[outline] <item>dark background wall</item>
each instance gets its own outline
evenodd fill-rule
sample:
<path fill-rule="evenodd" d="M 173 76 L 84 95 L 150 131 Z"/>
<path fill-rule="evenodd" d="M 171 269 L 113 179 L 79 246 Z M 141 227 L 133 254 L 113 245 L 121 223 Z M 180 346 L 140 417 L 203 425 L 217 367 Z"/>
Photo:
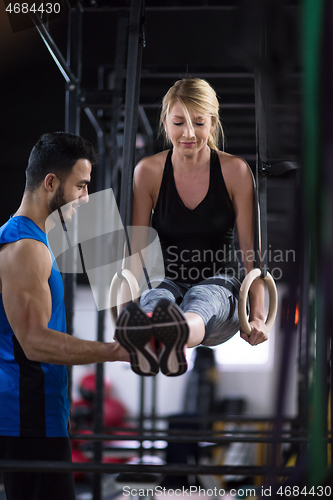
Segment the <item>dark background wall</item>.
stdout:
<path fill-rule="evenodd" d="M 0 99 L 1 112 L 0 127 L 1 171 L 0 194 L 0 223 L 5 222 L 10 214 L 18 207 L 25 183 L 24 171 L 29 153 L 38 138 L 43 132 L 53 130 L 62 130 L 64 126 L 64 80 L 35 29 L 31 29 L 17 33 L 13 33 L 6 13 L 4 3 L 0 2 Z"/>
<path fill-rule="evenodd" d="M 298 30 L 299 17 L 297 0 L 274 1 L 270 0 L 146 0 L 146 47 L 143 52 L 141 90 L 140 100 L 154 132 L 154 152 L 162 147 L 161 141 L 156 140 L 159 106 L 162 97 L 176 79 L 186 76 L 203 76 L 214 86 L 220 98 L 222 120 L 226 132 L 228 152 L 242 156 L 254 167 L 256 151 L 254 89 L 254 68 L 258 61 L 259 26 L 263 15 L 267 20 L 270 57 L 263 70 L 273 84 L 277 105 L 270 115 L 275 121 L 270 139 L 274 155 L 294 161 L 300 159 L 299 119 L 300 88 L 299 79 Z M 63 130 L 65 121 L 65 81 L 35 28 L 13 33 L 2 1 L 0 7 L 0 104 L 1 108 L 0 131 L 1 164 L 0 201 L 0 224 L 4 223 L 19 205 L 25 182 L 24 173 L 30 151 L 40 135 L 47 131 Z M 115 58 L 118 11 L 102 12 L 97 8 L 123 6 L 125 16 L 130 0 L 98 1 L 82 0 L 85 10 L 83 28 L 83 56 L 82 89 L 96 89 L 98 84 L 98 69 L 104 66 L 106 86 L 110 80 Z M 274 248 L 290 248 L 295 208 L 295 174 L 287 174 L 269 182 L 269 240 Z M 67 15 L 50 22 L 50 31 L 62 52 L 66 55 Z M 83 111 L 80 134 L 96 143 L 96 135 Z M 105 119 L 111 118 L 105 112 Z"/>

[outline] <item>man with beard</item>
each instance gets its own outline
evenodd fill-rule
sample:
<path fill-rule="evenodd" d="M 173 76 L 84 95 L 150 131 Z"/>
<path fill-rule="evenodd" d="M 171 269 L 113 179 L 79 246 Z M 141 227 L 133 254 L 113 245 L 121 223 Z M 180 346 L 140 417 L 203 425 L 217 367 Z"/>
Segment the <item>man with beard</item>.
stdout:
<path fill-rule="evenodd" d="M 0 460 L 71 460 L 71 452 L 67 429 L 69 416 L 68 390 L 66 365 L 86 364 L 109 361 L 129 361 L 129 355 L 118 342 L 104 343 L 82 340 L 66 334 L 66 328 L 62 278 L 56 266 L 47 238 L 45 224 L 50 214 L 64 206 L 62 213 L 65 222 L 70 220 L 80 203 L 87 203 L 92 165 L 97 162 L 97 153 L 91 144 L 79 136 L 62 132 L 43 134 L 32 150 L 26 171 L 26 185 L 22 201 L 18 210 L 0 230 Z M 69 473 L 54 474 L 44 473 L 4 472 L 3 477 L 8 500 L 75 500 L 73 475 Z"/>

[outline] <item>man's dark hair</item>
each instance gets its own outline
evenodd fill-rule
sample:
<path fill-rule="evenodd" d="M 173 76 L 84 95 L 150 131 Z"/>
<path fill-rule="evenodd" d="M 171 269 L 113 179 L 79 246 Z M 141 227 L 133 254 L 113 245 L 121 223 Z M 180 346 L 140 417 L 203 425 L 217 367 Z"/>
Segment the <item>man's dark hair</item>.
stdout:
<path fill-rule="evenodd" d="M 94 166 L 98 160 L 98 154 L 96 150 L 90 142 L 77 135 L 64 132 L 55 132 L 53 133 L 47 133 L 41 136 L 31 152 L 26 170 L 26 190 L 33 191 L 39 186 L 48 173 L 54 173 L 63 182 L 71 172 L 73 167 L 78 160 L 82 159 L 86 159 Z"/>

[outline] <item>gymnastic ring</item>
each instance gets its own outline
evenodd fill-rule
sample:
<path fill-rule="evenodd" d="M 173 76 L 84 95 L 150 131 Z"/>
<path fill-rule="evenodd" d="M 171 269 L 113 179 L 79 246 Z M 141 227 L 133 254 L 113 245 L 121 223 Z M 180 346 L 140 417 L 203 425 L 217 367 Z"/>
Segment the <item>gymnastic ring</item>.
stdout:
<path fill-rule="evenodd" d="M 121 277 L 116 273 L 113 278 L 110 286 L 109 299 L 111 318 L 114 324 L 115 324 L 117 318 L 119 313 L 118 308 L 118 294 L 119 288 L 123 280 L 125 280 L 130 288 L 132 302 L 140 296 L 140 289 L 137 281 L 135 277 L 131 271 L 127 269 L 123 269 L 121 273 Z"/>
<path fill-rule="evenodd" d="M 246 276 L 242 283 L 239 294 L 238 313 L 241 329 L 245 333 L 250 336 L 251 332 L 251 328 L 247 318 L 246 308 L 247 310 L 247 300 L 249 289 L 254 280 L 259 279 L 261 275 L 261 270 L 258 268 L 254 268 Z M 273 278 L 268 271 L 263 279 L 265 281 L 269 295 L 269 305 L 267 317 L 265 322 L 268 332 L 272 327 L 276 318 L 278 302 L 278 298 L 276 286 Z"/>

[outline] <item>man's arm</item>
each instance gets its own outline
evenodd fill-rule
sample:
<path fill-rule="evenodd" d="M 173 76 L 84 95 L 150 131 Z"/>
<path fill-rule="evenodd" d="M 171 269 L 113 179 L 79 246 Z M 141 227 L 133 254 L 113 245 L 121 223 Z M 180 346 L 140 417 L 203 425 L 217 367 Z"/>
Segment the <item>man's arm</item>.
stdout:
<path fill-rule="evenodd" d="M 49 251 L 44 244 L 35 240 L 24 239 L 6 246 L 1 252 L 0 267 L 3 305 L 9 322 L 14 333 L 28 359 L 40 362 L 68 365 L 87 364 L 108 361 L 129 361 L 128 353 L 116 342 L 104 343 L 82 340 L 64 333 L 48 328 L 52 309 L 52 300 L 48 281 L 52 268 L 52 264 Z"/>

